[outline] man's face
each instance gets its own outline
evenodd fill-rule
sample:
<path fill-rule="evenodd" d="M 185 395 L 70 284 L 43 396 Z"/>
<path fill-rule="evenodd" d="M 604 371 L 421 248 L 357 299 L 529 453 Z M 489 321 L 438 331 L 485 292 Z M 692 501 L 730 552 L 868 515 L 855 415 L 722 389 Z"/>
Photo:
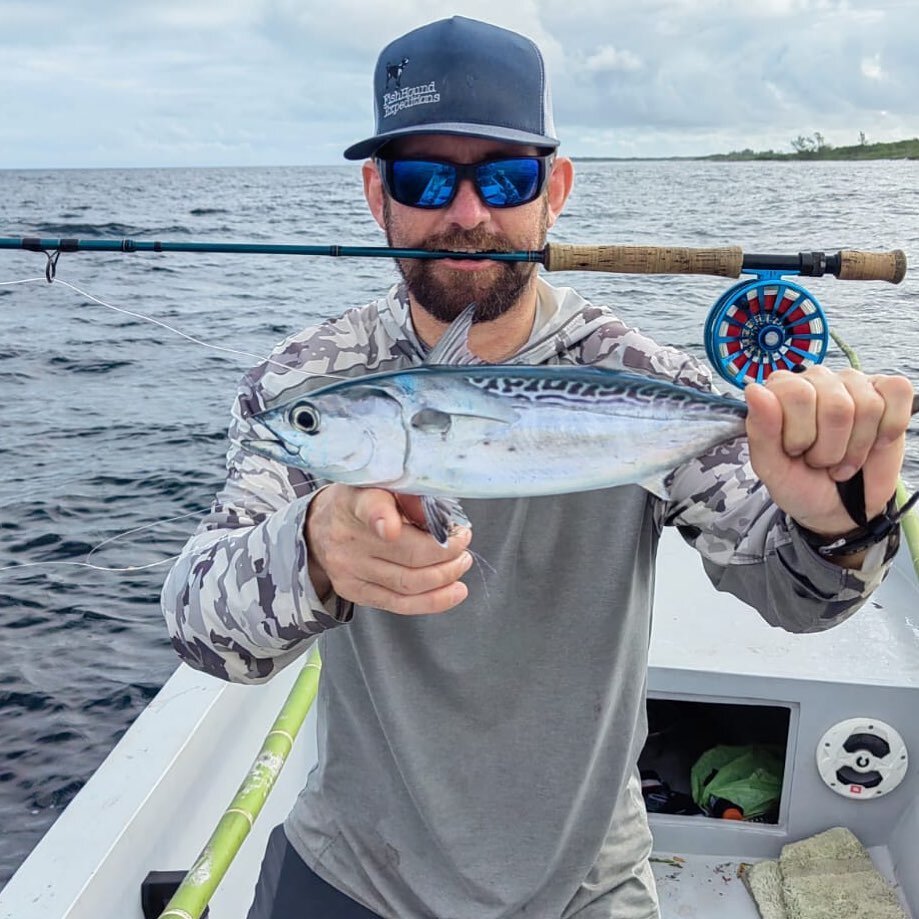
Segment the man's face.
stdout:
<path fill-rule="evenodd" d="M 490 208 L 481 200 L 470 179 L 461 182 L 452 202 L 445 208 L 429 210 L 403 206 L 383 192 L 382 221 L 391 247 L 481 251 L 486 250 L 509 251 L 543 248 L 550 223 L 546 194 L 527 204 L 512 208 Z M 477 304 L 477 321 L 488 321 L 505 313 L 534 281 L 537 267 L 534 263 L 479 260 L 428 260 L 408 259 L 397 262 L 414 300 L 433 317 L 444 322 L 452 322 L 472 301 Z M 423 135 L 403 139 L 387 148 L 387 156 L 442 159 L 458 163 L 474 163 L 490 157 L 529 155 L 537 153 L 535 148 L 479 139 L 436 135 Z"/>

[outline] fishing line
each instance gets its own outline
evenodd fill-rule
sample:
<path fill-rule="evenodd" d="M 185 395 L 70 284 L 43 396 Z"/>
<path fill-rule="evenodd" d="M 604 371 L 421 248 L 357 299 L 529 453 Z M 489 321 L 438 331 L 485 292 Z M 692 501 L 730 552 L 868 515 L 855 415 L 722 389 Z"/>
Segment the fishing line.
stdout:
<path fill-rule="evenodd" d="M 11 286 L 39 281 L 45 281 L 44 275 L 40 277 L 36 277 L 0 282 L 0 287 Z"/>
<path fill-rule="evenodd" d="M 54 277 L 50 283 L 61 284 L 95 303 L 119 313 L 152 323 L 187 340 L 192 343 L 221 353 L 248 358 L 298 374 L 304 377 L 325 376 L 338 380 L 342 379 L 341 375 L 307 372 L 259 355 L 253 352 L 227 347 L 204 341 L 163 321 L 107 302 L 58 277 Z"/>
<path fill-rule="evenodd" d="M 491 597 L 486 576 L 485 569 L 487 568 L 491 575 L 497 575 L 496 569 L 482 555 L 467 547 L 465 551 L 469 553 L 472 558 L 481 581 L 486 604 L 491 607 Z"/>
<path fill-rule="evenodd" d="M 0 282 L 0 286 L 10 286 L 35 282 L 43 282 L 62 285 L 94 303 L 118 313 L 156 325 L 194 344 L 225 354 L 248 358 L 306 378 L 323 377 L 339 381 L 345 378 L 342 374 L 314 371 L 305 371 L 260 355 L 254 352 L 222 346 L 202 340 L 162 320 L 112 304 L 57 276 L 48 279 L 43 276 L 39 277 Z"/>
<path fill-rule="evenodd" d="M 18 490 L 15 494 L 8 497 L 0 496 L 0 508 L 5 508 L 15 504 L 24 503 L 33 496 L 39 494 L 44 494 L 50 497 L 52 493 L 49 486 L 57 486 L 58 495 L 61 487 L 85 481 L 85 474 L 68 478 L 62 478 L 58 476 L 52 476 L 45 481 L 35 482 L 31 488 L 24 490 Z"/>
<path fill-rule="evenodd" d="M 11 571 L 17 571 L 36 567 L 61 566 L 71 566 L 88 568 L 92 570 L 111 573 L 128 573 L 142 571 L 176 561 L 181 556 L 177 555 L 142 565 L 133 565 L 121 567 L 112 567 L 94 564 L 89 560 L 103 547 L 133 534 L 165 524 L 194 517 L 198 517 L 209 508 L 209 506 L 168 518 L 162 519 L 118 533 L 101 541 L 88 552 L 84 561 L 52 560 L 41 562 L 28 562 L 0 567 L 0 574 Z"/>

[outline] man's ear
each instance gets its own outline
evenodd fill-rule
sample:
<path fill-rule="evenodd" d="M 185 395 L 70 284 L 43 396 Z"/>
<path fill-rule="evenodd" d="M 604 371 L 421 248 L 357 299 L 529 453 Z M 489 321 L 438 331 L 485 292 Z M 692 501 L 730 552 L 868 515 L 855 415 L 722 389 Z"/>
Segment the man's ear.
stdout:
<path fill-rule="evenodd" d="M 548 227 L 552 227 L 562 212 L 573 187 L 574 177 L 574 169 L 572 161 L 566 157 L 556 157 L 552 165 L 552 170 L 549 177 L 547 198 L 548 212 Z"/>
<path fill-rule="evenodd" d="M 384 217 L 384 197 L 385 193 L 378 167 L 373 160 L 366 160 L 362 166 L 362 173 L 364 192 L 371 213 L 380 227 L 385 230 Z"/>

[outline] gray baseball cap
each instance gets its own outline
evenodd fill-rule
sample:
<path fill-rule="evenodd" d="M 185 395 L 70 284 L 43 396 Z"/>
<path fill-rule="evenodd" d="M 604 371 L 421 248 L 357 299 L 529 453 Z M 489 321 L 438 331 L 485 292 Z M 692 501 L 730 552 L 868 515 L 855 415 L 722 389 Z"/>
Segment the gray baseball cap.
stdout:
<path fill-rule="evenodd" d="M 520 34 L 479 21 L 457 16 L 420 27 L 389 43 L 379 55 L 374 75 L 375 135 L 345 149 L 344 158 L 355 160 L 371 156 L 388 141 L 403 136 L 428 133 L 461 135 L 513 142 L 550 149 L 558 147 L 543 57 L 534 42 Z"/>

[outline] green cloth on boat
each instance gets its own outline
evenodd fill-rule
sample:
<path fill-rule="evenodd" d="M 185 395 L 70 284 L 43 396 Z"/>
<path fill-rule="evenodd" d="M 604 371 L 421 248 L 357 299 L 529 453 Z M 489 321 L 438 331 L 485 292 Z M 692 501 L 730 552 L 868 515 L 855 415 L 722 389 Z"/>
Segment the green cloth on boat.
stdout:
<path fill-rule="evenodd" d="M 702 754 L 691 769 L 691 787 L 693 799 L 707 813 L 717 813 L 716 801 L 729 802 L 742 810 L 745 819 L 761 816 L 775 807 L 780 799 L 784 765 L 776 749 L 761 745 L 737 746 L 719 745 Z"/>
<path fill-rule="evenodd" d="M 756 903 L 762 919 L 908 919 L 893 889 L 875 867 L 868 852 L 858 839 L 846 828 L 836 827 L 808 839 L 784 846 L 778 861 L 759 862 L 745 872 L 744 880 Z"/>

